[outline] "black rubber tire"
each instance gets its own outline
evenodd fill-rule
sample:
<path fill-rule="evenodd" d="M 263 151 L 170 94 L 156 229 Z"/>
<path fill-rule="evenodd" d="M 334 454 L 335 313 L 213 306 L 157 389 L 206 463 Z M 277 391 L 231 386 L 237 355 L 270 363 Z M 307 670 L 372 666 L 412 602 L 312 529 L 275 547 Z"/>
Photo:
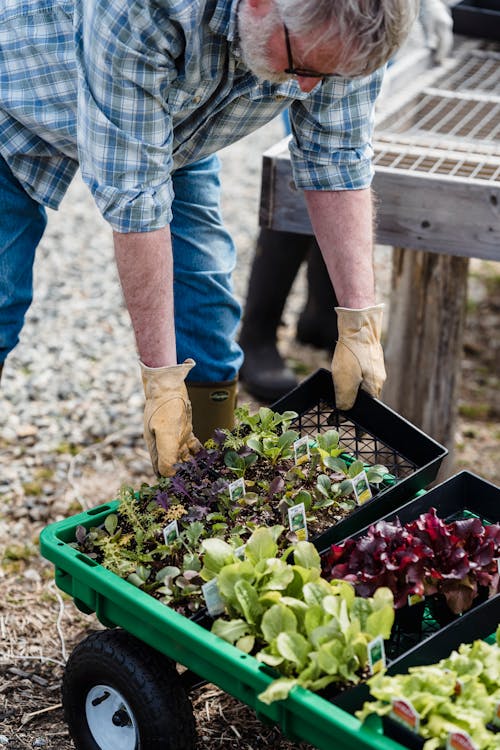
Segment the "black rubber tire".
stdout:
<path fill-rule="evenodd" d="M 104 684 L 119 692 L 130 708 L 137 726 L 139 737 L 136 750 L 193 750 L 196 742 L 195 723 L 191 704 L 184 691 L 174 663 L 161 654 L 123 630 L 104 630 L 93 633 L 75 647 L 66 665 L 62 686 L 62 700 L 65 719 L 77 750 L 101 750 L 90 730 L 86 718 L 85 701 L 90 690 L 97 685 Z"/>

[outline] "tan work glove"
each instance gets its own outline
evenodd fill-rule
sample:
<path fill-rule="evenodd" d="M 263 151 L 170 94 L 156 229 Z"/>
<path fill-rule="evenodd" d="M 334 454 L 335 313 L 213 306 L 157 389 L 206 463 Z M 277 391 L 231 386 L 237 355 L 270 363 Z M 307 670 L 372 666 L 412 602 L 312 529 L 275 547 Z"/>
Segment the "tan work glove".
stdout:
<path fill-rule="evenodd" d="M 379 397 L 386 376 L 383 353 L 380 341 L 381 335 L 383 304 L 357 310 L 340 307 L 335 308 L 338 318 L 338 329 L 339 335 L 332 362 L 332 370 L 337 408 L 345 410 L 350 409 L 353 405 L 360 386 L 372 396 Z"/>
<path fill-rule="evenodd" d="M 193 434 L 191 406 L 184 380 L 196 362 L 187 358 L 183 364 L 166 367 L 154 368 L 147 367 L 141 362 L 142 379 L 146 401 L 144 415 L 144 436 L 155 472 L 162 476 L 171 476 L 174 472 L 173 465 L 180 461 L 186 460 L 200 450 L 201 444 Z"/>

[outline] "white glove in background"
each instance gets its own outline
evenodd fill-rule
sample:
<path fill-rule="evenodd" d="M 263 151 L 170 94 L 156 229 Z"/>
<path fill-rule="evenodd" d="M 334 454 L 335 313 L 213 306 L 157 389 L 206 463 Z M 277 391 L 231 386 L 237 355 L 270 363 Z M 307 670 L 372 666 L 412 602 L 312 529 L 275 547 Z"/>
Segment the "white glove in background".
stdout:
<path fill-rule="evenodd" d="M 427 45 L 434 53 L 436 63 L 441 64 L 450 53 L 453 45 L 453 22 L 450 10 L 446 3 L 442 0 L 421 0 L 420 9 L 420 20 Z"/>

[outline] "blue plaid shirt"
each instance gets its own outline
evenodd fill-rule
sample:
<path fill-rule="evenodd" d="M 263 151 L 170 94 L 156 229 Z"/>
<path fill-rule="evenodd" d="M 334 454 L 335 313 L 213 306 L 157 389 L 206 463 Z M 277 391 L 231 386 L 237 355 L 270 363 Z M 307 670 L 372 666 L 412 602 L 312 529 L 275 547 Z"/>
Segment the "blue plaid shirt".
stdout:
<path fill-rule="evenodd" d="M 2 0 L 0 11 L 0 151 L 19 180 L 36 200 L 56 209 L 79 164 L 101 213 L 114 229 L 121 232 L 156 230 L 171 220 L 172 172 L 177 168 L 215 152 L 265 124 L 290 105 L 293 134 L 291 154 L 296 187 L 307 189 L 359 189 L 369 185 L 372 177 L 371 148 L 374 103 L 380 87 L 382 72 L 354 81 L 338 78 L 323 82 L 307 95 L 294 80 L 278 85 L 260 82 L 240 61 L 237 34 L 237 0 L 22 0 Z"/>

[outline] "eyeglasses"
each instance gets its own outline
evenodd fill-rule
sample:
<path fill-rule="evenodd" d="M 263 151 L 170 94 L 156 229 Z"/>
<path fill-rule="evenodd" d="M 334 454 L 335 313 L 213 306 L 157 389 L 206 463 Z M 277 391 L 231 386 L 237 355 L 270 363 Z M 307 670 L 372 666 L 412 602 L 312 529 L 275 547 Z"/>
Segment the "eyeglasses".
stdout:
<path fill-rule="evenodd" d="M 311 69 L 298 67 L 294 66 L 289 32 L 287 26 L 283 22 L 288 61 L 288 67 L 283 71 L 288 75 L 307 78 L 315 78 L 322 79 L 335 77 L 335 74 L 331 73 L 326 73 L 315 71 Z"/>

